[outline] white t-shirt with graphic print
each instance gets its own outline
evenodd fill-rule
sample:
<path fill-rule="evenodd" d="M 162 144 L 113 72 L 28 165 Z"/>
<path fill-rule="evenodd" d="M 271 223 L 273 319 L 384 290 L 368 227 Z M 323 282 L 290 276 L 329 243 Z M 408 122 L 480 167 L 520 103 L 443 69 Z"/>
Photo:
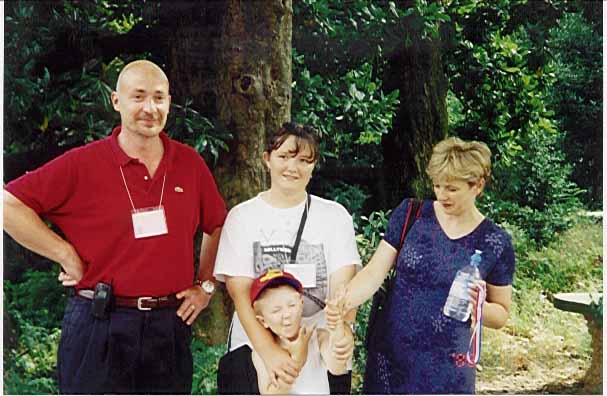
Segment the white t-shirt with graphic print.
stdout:
<path fill-rule="evenodd" d="M 284 269 L 284 264 L 288 264 L 306 202 L 291 208 L 276 208 L 264 201 L 259 195 L 232 208 L 228 214 L 222 230 L 214 271 L 217 280 L 225 282 L 225 275 L 255 278 L 273 268 Z M 305 287 L 302 325 L 310 326 L 315 323 L 319 329 L 325 327 L 325 312 L 314 300 L 324 301 L 329 295 L 329 276 L 344 266 L 355 265 L 360 269 L 361 261 L 357 249 L 352 219 L 346 209 L 338 203 L 312 195 L 308 214 L 297 255 L 296 262 L 300 267 L 314 265 L 314 270 L 303 271 L 309 275 L 315 273 L 315 287 Z M 233 318 L 230 345 L 230 351 L 246 344 L 253 348 L 235 311 Z"/>

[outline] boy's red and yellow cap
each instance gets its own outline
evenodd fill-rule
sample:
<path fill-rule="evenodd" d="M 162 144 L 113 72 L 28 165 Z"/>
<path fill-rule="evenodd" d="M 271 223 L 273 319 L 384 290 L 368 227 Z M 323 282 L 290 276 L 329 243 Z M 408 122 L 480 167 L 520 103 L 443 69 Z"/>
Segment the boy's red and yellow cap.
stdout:
<path fill-rule="evenodd" d="M 303 289 L 302 284 L 291 274 L 278 269 L 271 269 L 254 280 L 250 289 L 250 293 L 251 305 L 265 289 L 271 286 L 276 286 L 284 284 L 289 285 L 301 293 Z"/>

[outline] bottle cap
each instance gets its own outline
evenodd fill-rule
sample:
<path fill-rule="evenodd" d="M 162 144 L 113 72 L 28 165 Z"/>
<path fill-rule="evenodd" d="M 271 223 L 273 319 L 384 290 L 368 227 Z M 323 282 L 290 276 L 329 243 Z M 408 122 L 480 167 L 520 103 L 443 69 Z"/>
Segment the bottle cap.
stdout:
<path fill-rule="evenodd" d="M 480 264 L 482 258 L 481 257 L 482 251 L 480 250 L 475 250 L 475 253 L 472 255 L 471 260 L 471 264 L 475 265 L 473 266 L 478 266 L 478 264 Z"/>

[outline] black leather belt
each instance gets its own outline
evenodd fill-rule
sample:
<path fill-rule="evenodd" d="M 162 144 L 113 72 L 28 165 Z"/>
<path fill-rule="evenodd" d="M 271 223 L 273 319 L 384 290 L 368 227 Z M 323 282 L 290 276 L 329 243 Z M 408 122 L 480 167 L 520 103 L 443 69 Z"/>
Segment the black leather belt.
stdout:
<path fill-rule="evenodd" d="M 113 304 L 118 307 L 135 308 L 142 311 L 163 308 L 173 308 L 177 307 L 181 304 L 182 300 L 177 298 L 175 294 L 170 294 L 170 295 L 159 297 L 127 297 L 113 296 Z M 91 300 L 93 299 L 94 291 L 90 289 L 82 289 L 77 291 L 78 296 Z"/>

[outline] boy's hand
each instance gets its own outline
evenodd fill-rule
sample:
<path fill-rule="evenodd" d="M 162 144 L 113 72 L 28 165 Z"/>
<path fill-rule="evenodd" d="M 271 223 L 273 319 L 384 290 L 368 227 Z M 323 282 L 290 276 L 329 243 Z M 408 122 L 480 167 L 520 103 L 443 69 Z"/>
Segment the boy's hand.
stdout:
<path fill-rule="evenodd" d="M 345 363 L 352 357 L 354 349 L 354 339 L 349 329 L 344 329 L 343 335 L 341 338 L 332 340 L 332 352 L 336 360 Z M 330 335 L 333 337 L 333 334 Z"/>
<path fill-rule="evenodd" d="M 304 366 L 307 359 L 309 341 L 313 334 L 316 328 L 316 325 L 313 325 L 309 330 L 306 326 L 301 326 L 298 335 L 296 339 L 292 341 L 281 337 L 282 340 L 286 346 L 287 351 L 290 353 L 292 358 L 298 365 L 300 369 Z"/>
<path fill-rule="evenodd" d="M 284 385 L 288 387 L 292 386 L 299 374 L 300 367 L 298 365 L 292 358 L 287 351 L 273 343 L 272 342 L 272 347 L 267 348 L 265 356 L 261 354 L 260 355 L 268 373 L 272 384 L 278 387 Z"/>

